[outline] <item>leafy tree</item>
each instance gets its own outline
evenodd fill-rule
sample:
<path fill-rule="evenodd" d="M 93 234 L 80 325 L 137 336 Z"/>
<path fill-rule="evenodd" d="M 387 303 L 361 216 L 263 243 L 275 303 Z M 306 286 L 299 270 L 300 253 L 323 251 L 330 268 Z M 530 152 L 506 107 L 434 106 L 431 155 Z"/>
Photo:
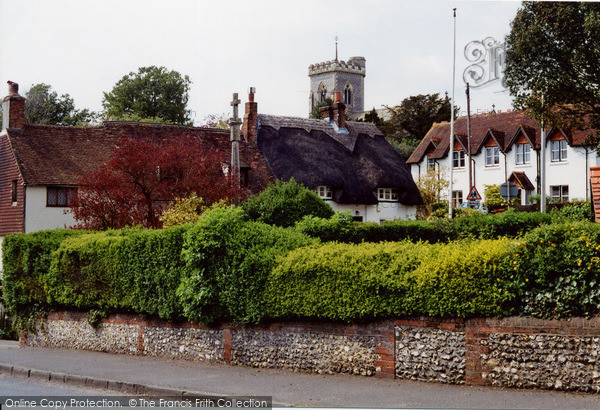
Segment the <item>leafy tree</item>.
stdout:
<path fill-rule="evenodd" d="M 449 186 L 449 182 L 446 176 L 445 170 L 441 169 L 437 171 L 433 169 L 428 169 L 426 174 L 420 176 L 416 183 L 423 199 L 423 205 L 420 211 L 420 216 L 427 217 L 433 212 L 433 204 L 437 203 L 446 199 L 443 195 Z"/>
<path fill-rule="evenodd" d="M 161 122 L 179 124 L 191 124 L 190 111 L 187 107 L 189 90 L 191 82 L 188 76 L 183 76 L 177 71 L 169 71 L 164 67 L 149 66 L 139 68 L 137 73 L 131 72 L 123 77 L 116 84 L 110 93 L 104 93 L 103 105 L 105 117 L 118 120 L 135 118 L 148 119 L 154 122 Z"/>
<path fill-rule="evenodd" d="M 229 117 L 224 113 L 222 114 L 212 114 L 208 115 L 204 118 L 202 127 L 215 128 L 229 130 Z"/>
<path fill-rule="evenodd" d="M 317 102 L 311 111 L 309 115 L 309 118 L 317 119 L 321 118 L 319 110 L 321 107 L 325 107 L 330 106 L 333 104 L 333 100 L 331 98 L 327 98 L 322 102 Z"/>
<path fill-rule="evenodd" d="M 93 229 L 108 229 L 139 225 L 147 227 L 161 227 L 160 216 L 169 203 L 177 197 L 186 197 L 195 192 L 207 206 L 225 198 L 234 202 L 245 197 L 246 193 L 239 185 L 236 178 L 226 176 L 222 171 L 223 155 L 215 151 L 200 146 L 195 138 L 181 138 L 162 140 L 147 138 L 134 138 L 123 140 L 114 148 L 112 159 L 84 177 L 79 184 L 80 188 L 71 209 L 79 227 Z"/>
<path fill-rule="evenodd" d="M 159 219 L 163 224 L 164 228 L 187 223 L 194 223 L 198 221 L 204 211 L 209 208 L 203 199 L 195 193 L 193 193 L 189 196 L 185 197 L 177 197 L 169 208 L 165 210 Z M 223 205 L 220 201 L 215 204 L 216 206 Z"/>
<path fill-rule="evenodd" d="M 71 126 L 88 124 L 95 119 L 96 114 L 87 109 L 79 110 L 75 108 L 74 100 L 68 94 L 64 94 L 59 97 L 57 93 L 53 91 L 51 85 L 40 83 L 31 86 L 25 95 L 25 119 L 28 124 L 56 125 Z"/>
<path fill-rule="evenodd" d="M 384 122 L 382 118 L 380 118 L 374 107 L 373 109 L 364 115 L 364 122 L 369 122 L 374 124 L 378 127 L 380 127 Z"/>
<path fill-rule="evenodd" d="M 379 126 L 386 137 L 403 156 L 409 157 L 435 122 L 449 121 L 451 116 L 451 103 L 447 93 L 444 98 L 440 98 L 439 93 L 432 94 L 411 96 L 403 100 L 400 105 L 394 108 L 386 107 L 391 115 L 390 119 L 384 122 Z M 455 114 L 458 114 L 458 107 L 455 107 Z"/>
<path fill-rule="evenodd" d="M 511 24 L 511 32 L 506 38 L 507 49 L 505 75 L 506 83 L 515 99 L 513 104 L 518 108 L 530 108 L 533 115 L 540 121 L 544 115 L 550 124 L 557 126 L 591 126 L 597 128 L 600 123 L 600 4 L 591 2 L 524 2 Z M 589 120 L 589 124 L 584 124 L 584 119 Z M 542 106 L 541 95 L 545 98 Z"/>
<path fill-rule="evenodd" d="M 293 178 L 286 182 L 280 180 L 272 184 L 263 192 L 244 201 L 241 205 L 251 219 L 269 224 L 285 227 L 291 226 L 302 219 L 305 216 L 310 215 L 323 218 L 328 218 L 334 215 L 334 212 L 330 206 L 320 198 L 316 194 L 297 182 Z"/>

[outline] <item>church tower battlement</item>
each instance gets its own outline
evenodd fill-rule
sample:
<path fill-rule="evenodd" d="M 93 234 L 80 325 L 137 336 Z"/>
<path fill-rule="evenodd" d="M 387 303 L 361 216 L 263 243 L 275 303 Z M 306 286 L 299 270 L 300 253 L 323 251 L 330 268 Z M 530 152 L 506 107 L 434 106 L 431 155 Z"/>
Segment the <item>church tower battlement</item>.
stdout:
<path fill-rule="evenodd" d="M 324 102 L 326 98 L 334 99 L 335 92 L 340 92 L 343 101 L 346 105 L 348 115 L 352 118 L 357 118 L 364 112 L 364 78 L 366 74 L 366 61 L 364 57 L 351 57 L 347 62 L 343 61 L 333 60 L 309 65 L 310 90 L 309 99 L 309 112 L 312 111 L 313 107 L 320 102 Z"/>

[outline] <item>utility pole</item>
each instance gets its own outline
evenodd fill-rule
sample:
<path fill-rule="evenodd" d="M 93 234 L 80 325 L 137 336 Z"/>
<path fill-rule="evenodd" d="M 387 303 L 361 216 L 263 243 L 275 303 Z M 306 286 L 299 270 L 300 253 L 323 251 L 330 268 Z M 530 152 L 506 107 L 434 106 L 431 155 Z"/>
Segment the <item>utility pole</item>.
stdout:
<path fill-rule="evenodd" d="M 540 212 L 545 213 L 546 211 L 546 174 L 545 170 L 546 164 L 546 141 L 545 120 L 545 116 L 546 115 L 542 114 L 541 127 L 540 156 Z M 542 93 L 542 113 L 544 112 L 544 96 Z"/>
<path fill-rule="evenodd" d="M 231 158 L 231 174 L 235 177 L 239 178 L 240 172 L 240 158 L 239 154 L 240 132 L 240 126 L 242 122 L 238 115 L 238 106 L 241 102 L 238 98 L 238 93 L 234 93 L 232 102 L 230 104 L 233 108 L 233 116 L 230 120 L 230 139 L 232 147 Z"/>
<path fill-rule="evenodd" d="M 469 166 L 468 164 L 468 170 L 469 190 L 471 190 L 473 186 L 472 169 L 471 146 L 471 138 L 470 115 L 470 86 L 467 81 L 466 87 L 467 107 L 467 125 L 468 157 Z"/>
<path fill-rule="evenodd" d="M 456 39 L 456 8 L 453 8 L 454 30 L 453 34 L 454 38 L 453 43 L 453 59 L 452 82 L 451 116 L 450 144 L 449 147 L 450 172 L 449 189 L 449 218 L 452 219 L 453 217 L 453 209 L 452 205 L 453 195 L 453 162 L 454 154 L 453 156 L 454 148 L 454 117 L 455 95 L 455 73 Z"/>

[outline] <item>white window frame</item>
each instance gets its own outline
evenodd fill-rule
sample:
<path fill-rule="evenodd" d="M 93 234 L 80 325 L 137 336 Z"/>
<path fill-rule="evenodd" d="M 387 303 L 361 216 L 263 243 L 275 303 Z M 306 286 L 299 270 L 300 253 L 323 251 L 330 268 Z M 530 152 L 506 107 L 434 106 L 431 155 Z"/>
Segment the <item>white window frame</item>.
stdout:
<path fill-rule="evenodd" d="M 499 147 L 497 146 L 493 146 L 491 147 L 486 147 L 485 150 L 485 161 L 486 167 L 495 167 L 499 166 Z"/>
<path fill-rule="evenodd" d="M 463 191 L 461 190 L 453 190 L 452 193 L 452 206 L 455 208 L 459 206 L 463 203 Z"/>
<path fill-rule="evenodd" d="M 453 166 L 456 170 L 457 169 L 465 168 L 465 151 L 463 150 L 459 150 L 457 151 L 453 151 Z"/>
<path fill-rule="evenodd" d="M 434 159 L 429 156 L 427 156 L 427 169 L 430 170 L 435 170 L 435 159 Z"/>
<path fill-rule="evenodd" d="M 550 186 L 550 196 L 554 199 L 558 199 L 559 202 L 565 202 L 569 201 L 569 186 L 567 185 L 557 185 L 553 186 Z"/>
<path fill-rule="evenodd" d="M 332 199 L 332 188 L 329 186 L 318 186 L 315 191 L 320 198 L 323 199 Z"/>
<path fill-rule="evenodd" d="M 517 144 L 516 147 L 516 156 L 515 161 L 516 165 L 523 165 L 530 164 L 531 162 L 531 145 L 527 143 L 523 144 Z"/>
<path fill-rule="evenodd" d="M 379 201 L 397 201 L 399 200 L 398 189 L 396 188 L 378 188 L 377 191 L 377 197 Z"/>
<path fill-rule="evenodd" d="M 567 159 L 567 141 L 563 139 L 551 141 L 551 162 L 565 162 Z"/>

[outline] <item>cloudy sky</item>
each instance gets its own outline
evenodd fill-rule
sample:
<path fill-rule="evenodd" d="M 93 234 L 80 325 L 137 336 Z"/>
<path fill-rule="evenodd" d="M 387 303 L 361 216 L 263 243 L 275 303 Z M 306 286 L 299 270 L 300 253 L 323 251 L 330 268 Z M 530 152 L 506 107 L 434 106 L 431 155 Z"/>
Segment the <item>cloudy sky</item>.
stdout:
<path fill-rule="evenodd" d="M 101 109 L 102 91 L 109 91 L 122 76 L 142 66 L 154 65 L 167 67 L 188 75 L 192 81 L 189 106 L 198 125 L 209 114 L 230 113 L 231 93 L 238 91 L 245 101 L 248 86 L 256 87 L 260 113 L 306 116 L 308 111 L 309 64 L 334 59 L 334 37 L 339 36 L 339 59 L 346 60 L 352 56 L 366 57 L 365 109 L 397 104 L 410 95 L 452 91 L 452 8 L 457 7 L 456 78 L 456 102 L 465 110 L 463 71 L 471 64 L 465 57 L 464 50 L 468 43 L 490 37 L 502 42 L 521 3 L 510 1 L 384 0 L 305 0 L 299 1 L 165 0 L 0 0 L 0 84 L 11 80 L 20 83 L 21 95 L 33 84 L 43 82 L 51 85 L 59 94 L 70 93 L 79 108 Z M 510 97 L 497 80 L 472 91 L 472 111 L 510 108 Z M 490 72 L 486 61 L 483 76 L 488 79 Z M 5 92 L 7 86 L 1 85 L 0 92 Z"/>

